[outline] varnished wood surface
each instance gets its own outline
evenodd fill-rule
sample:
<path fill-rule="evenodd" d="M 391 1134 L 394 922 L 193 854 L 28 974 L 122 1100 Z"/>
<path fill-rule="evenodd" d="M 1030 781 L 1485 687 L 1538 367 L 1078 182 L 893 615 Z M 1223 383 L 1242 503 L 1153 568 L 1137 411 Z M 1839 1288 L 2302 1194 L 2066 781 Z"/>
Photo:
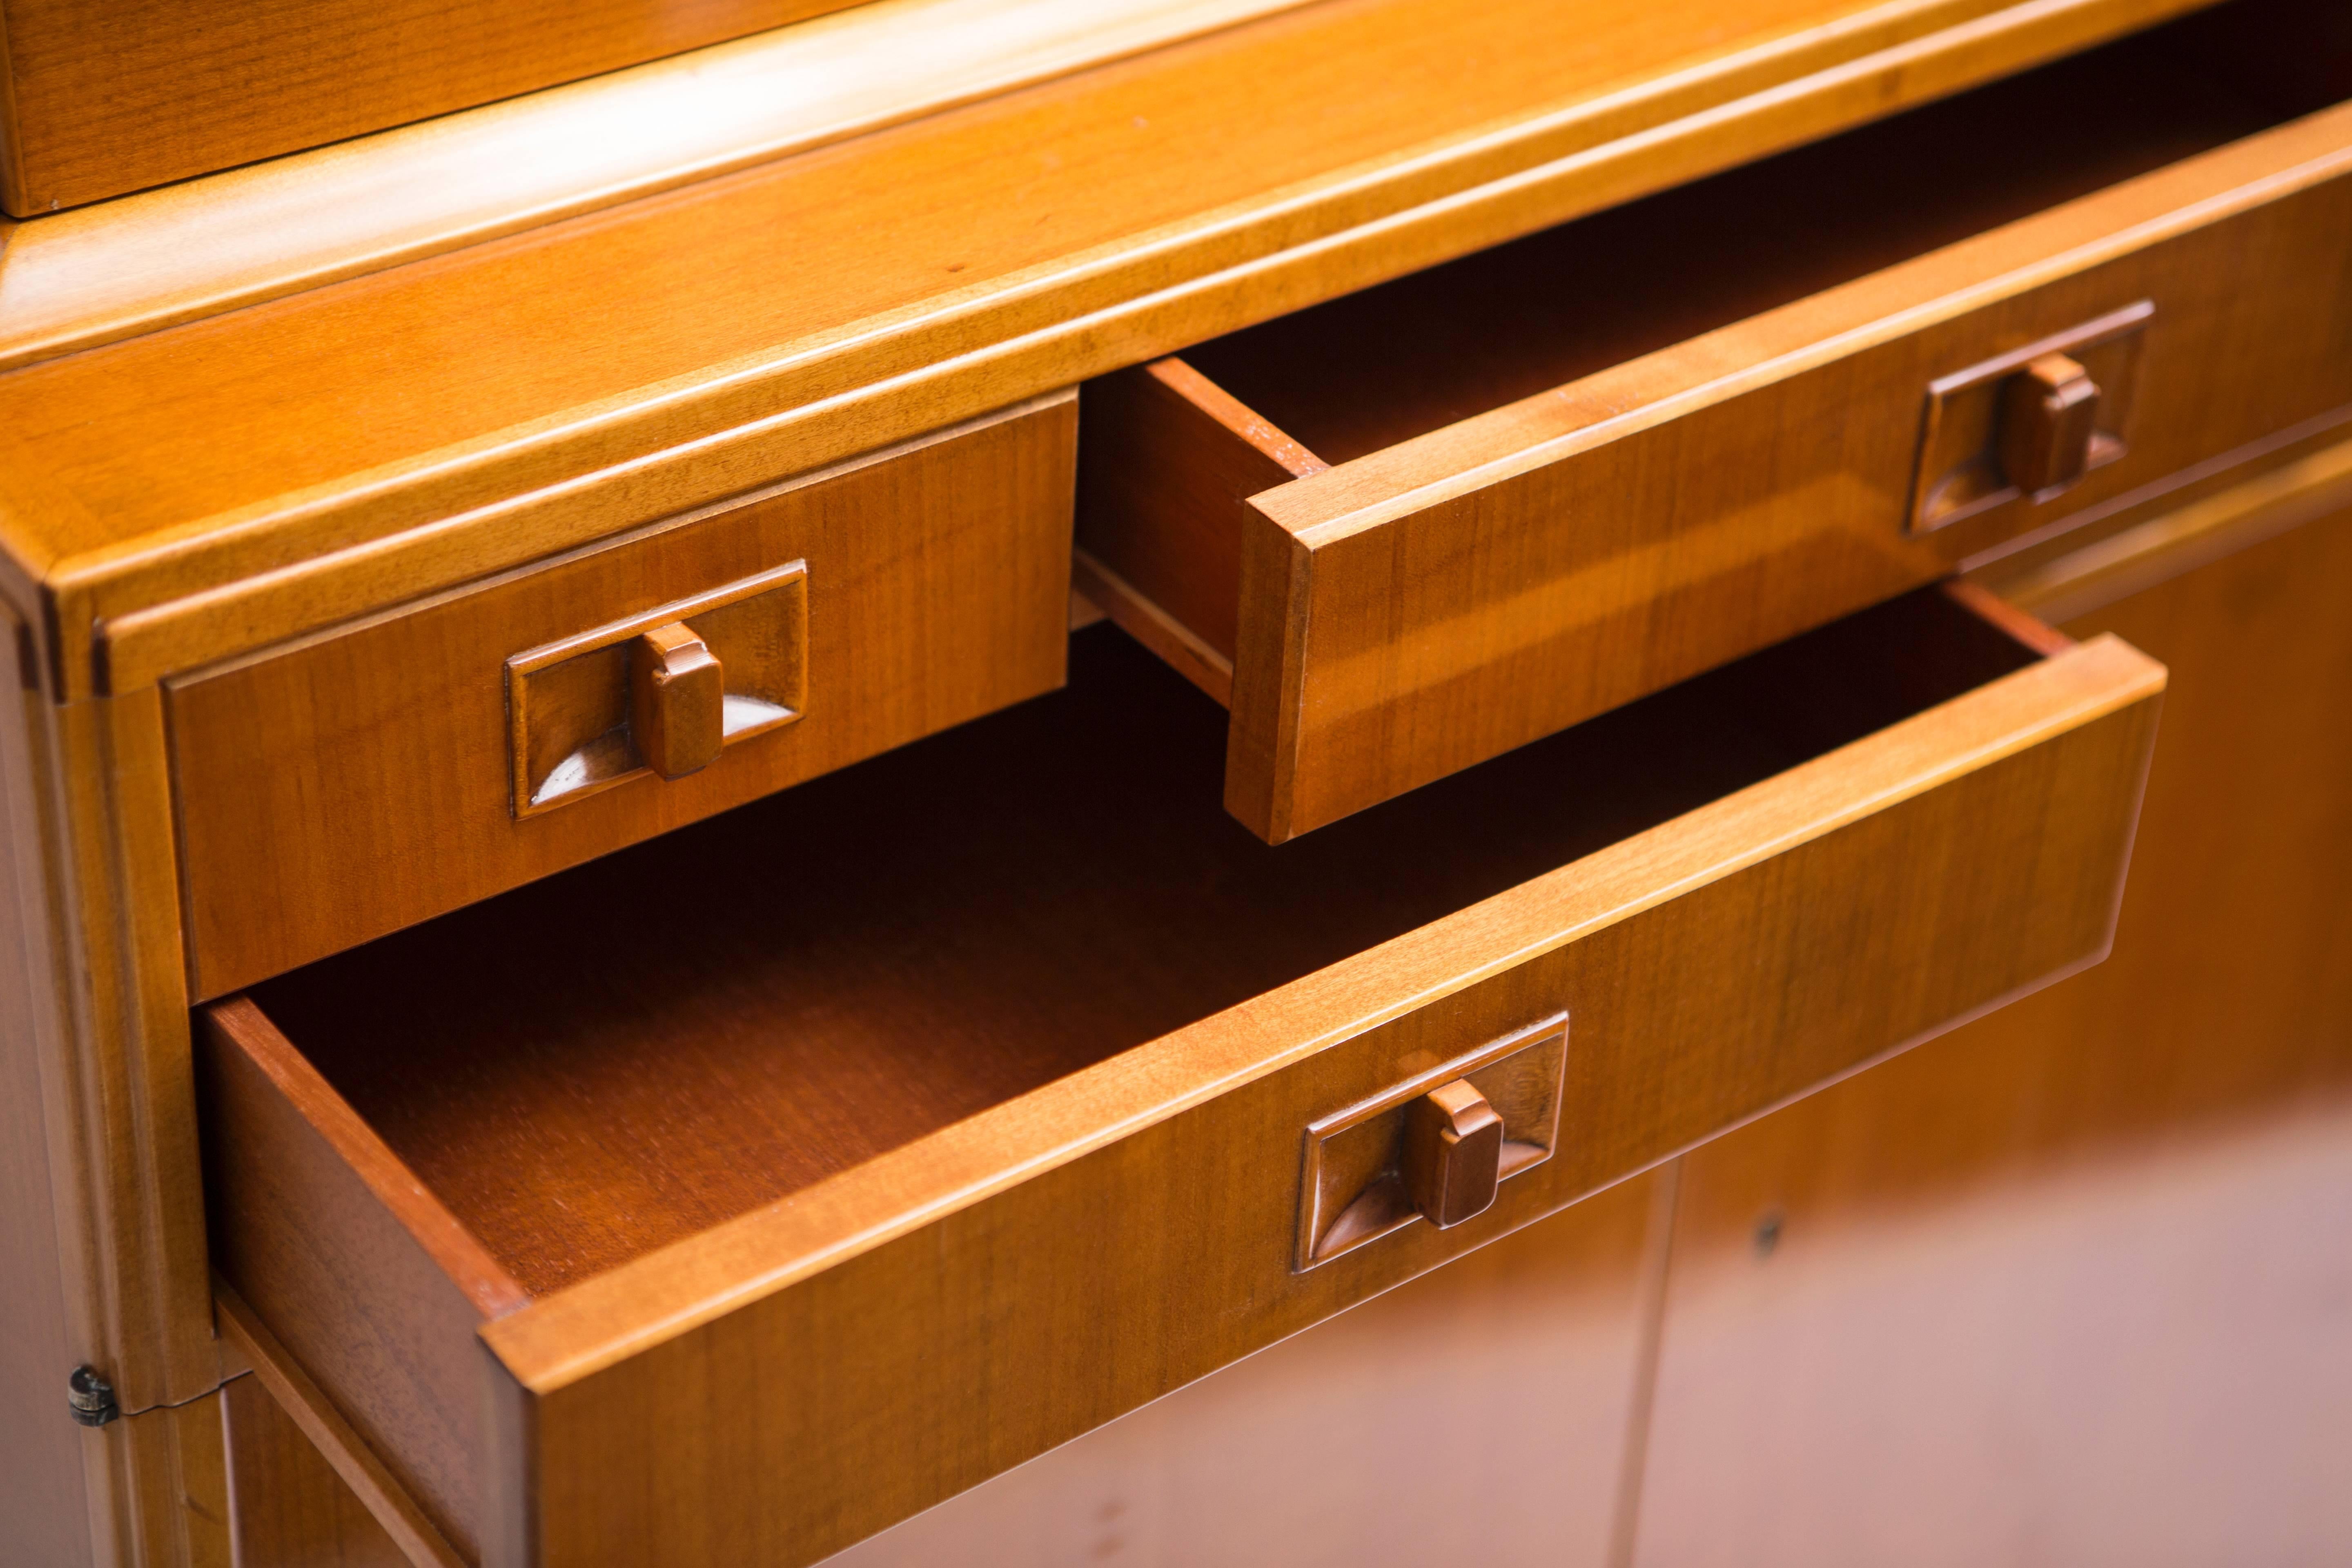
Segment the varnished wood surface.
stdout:
<path fill-rule="evenodd" d="M 226 1271 L 281 1335 L 284 1300 L 314 1339 L 296 1352 L 339 1400 L 343 1281 L 369 1278 L 365 1256 L 299 1239 L 369 1234 L 294 1157 L 314 1116 L 365 1128 L 534 1300 L 481 1331 L 520 1389 L 492 1475 L 536 1478 L 477 1525 L 492 1558 L 535 1535 L 551 1561 L 806 1561 L 1865 1059 L 2095 952 L 2105 936 L 2160 672 L 2113 641 L 2043 659 L 1934 595 L 1900 605 L 1278 852 L 1254 844 L 1214 808 L 1216 710 L 1105 631 L 1069 691 L 262 986 L 260 1036 L 223 1010 L 213 1128 Z M 1294 1276 L 1299 1131 L 1318 1117 L 1567 1005 L 1574 1021 L 1559 1153 L 1511 1180 L 1493 1210 L 1444 1233 L 1416 1226 Z M 729 1402 L 795 1414 L 747 1433 L 718 1420 L 685 1364 L 726 1365 Z M 866 1439 L 843 1400 L 930 1435 L 917 1451 Z M 1990 863 L 1948 890 L 1931 869 L 1964 842 Z M 643 878 L 698 895 L 648 928 Z M 1051 1348 L 1097 1332 L 1139 1353 L 1072 1359 Z M 771 1439 L 795 1453 L 789 1492 L 762 1488 Z M 1644 834 L 1639 828 L 1796 762 L 1796 768 Z"/>
<path fill-rule="evenodd" d="M 1473 1561 L 1497 1568 L 1612 1568 L 1612 1520 L 1646 1350 L 1643 1332 L 1664 1270 L 1667 1181 L 1652 1175 L 1622 1184 L 1182 1390 L 837 1556 L 827 1568 L 1076 1568 L 1106 1561 L 1153 1568 L 1347 1568 L 1368 1563 Z"/>
<path fill-rule="evenodd" d="M 483 1319 L 522 1304 L 524 1290 L 246 1002 L 212 1008 L 198 1065 L 209 1128 L 205 1180 L 218 1268 L 260 1330 L 242 1335 L 263 1364 L 283 1357 L 320 1390 L 405 1499 L 465 1557 L 479 1558 L 487 1479 L 480 1359 L 471 1337 Z"/>
<path fill-rule="evenodd" d="M 0 376 L 10 552 L 56 595 L 68 691 L 97 679 L 81 652 L 100 620 L 113 671 L 128 685 L 715 500 L 774 473 L 802 471 L 2063 53 L 2182 9 L 2187 0 L 2075 0 L 2032 5 L 1934 0 L 1824 17 L 1816 0 L 1737 8 L 1744 32 L 1692 58 L 1693 17 L 1648 5 L 1459 7 L 1436 0 L 1345 0 L 641 201 Z"/>
<path fill-rule="evenodd" d="M 1212 619 L 1160 605 L 1234 658 L 1230 805 L 1275 842 L 1941 572 L 1994 542 L 2330 411 L 2352 416 L 2352 297 L 2335 261 L 2351 244 L 2352 111 L 2339 110 L 2134 181 L 2124 178 L 2254 129 L 2281 110 L 2187 68 L 2184 39 L 2163 32 L 1191 351 L 1183 357 L 1244 416 L 1135 442 L 1137 472 L 1125 491 L 1097 482 L 1084 497 L 1083 546 L 1145 595 L 1164 581 L 1192 605 L 1210 576 L 1240 581 L 1238 644 L 1223 602 Z M 1994 353 L 2149 300 L 2162 328 L 2147 337 L 2124 456 L 2062 495 L 1995 506 L 1921 539 L 1904 535 L 1927 384 Z M 1248 418 L 1338 466 L 1249 497 L 1255 475 L 1235 472 Z M 1120 442 L 1182 385 L 1161 372 L 1157 403 L 1122 393 L 1095 440 Z M 1158 477 L 1192 446 L 1223 444 L 1224 460 L 1200 462 L 1189 492 Z M 1230 559 L 1187 578 L 1159 567 L 1173 552 Z M 1092 450 L 1089 471 L 1118 472 L 1119 449 Z M 2098 193 L 2003 228 L 2004 221 L 2090 189 Z"/>
<path fill-rule="evenodd" d="M 1298 4 L 1288 0 L 872 0 L 812 21 L 549 90 L 10 226 L 0 258 L 0 366 L 11 368 L 451 249 L 910 120 Z"/>
<path fill-rule="evenodd" d="M 5 1415 L 0 1422 L 9 1520 L 25 1551 L 53 1552 L 57 1562 L 214 1563 L 226 1545 L 213 1523 L 226 1517 L 215 1415 L 207 1436 L 205 1396 L 221 1375 L 202 1285 L 205 1237 L 187 1053 L 187 1024 L 161 708 L 144 700 L 58 705 L 39 684 L 37 661 L 17 658 L 0 736 L 0 829 L 7 837 L 0 932 L 8 1104 L 1 1161 L 10 1235 L 1 1261 L 10 1332 Z M 63 1417 L 63 1378 L 82 1363 L 100 1372 L 126 1415 L 92 1438 Z"/>
<path fill-rule="evenodd" d="M 404 1554 L 257 1377 L 245 1375 L 224 1387 L 236 1568 L 410 1568 L 411 1559 Z"/>
<path fill-rule="evenodd" d="M 231 1288 L 221 1286 L 216 1317 L 226 1345 L 250 1364 L 251 1374 L 229 1385 L 228 1412 L 232 1469 L 248 1443 L 277 1473 L 253 1478 L 233 1476 L 233 1528 L 238 1539 L 241 1564 L 301 1553 L 305 1538 L 316 1539 L 315 1551 L 344 1550 L 362 1556 L 387 1552 L 415 1568 L 467 1568 L 467 1563 L 414 1500 L 405 1487 Z M 237 1431 L 241 1415 L 258 1429 L 248 1437 Z M 275 1545 L 254 1545 L 256 1535 L 273 1539 Z M 236 1399 L 238 1389 L 259 1398 Z"/>
<path fill-rule="evenodd" d="M 2352 1094 L 2352 929 L 2340 911 L 2352 865 L 2352 746 L 2338 718 L 2352 702 L 2352 512 L 2338 508 L 2214 556 L 2195 527 L 2147 538 L 2132 572 L 2105 548 L 2080 573 L 2052 573 L 2077 599 L 2074 633 L 2116 632 L 2165 658 L 2172 679 L 2113 954 L 2101 965 L 1693 1154 L 1667 1314 L 1643 1563 L 1819 1563 L 1903 1560 L 2078 1562 L 2095 1549 L 2170 1561 L 2329 1561 L 2352 1539 L 2332 1476 L 2343 1449 L 2340 1271 L 2347 1094 Z M 1758 1259 L 1755 1226 L 1778 1216 L 1780 1245 Z M 2306 493 L 2330 495 L 2328 476 L 2305 472 Z M 1915 1531 L 1939 1521 L 1932 1548 Z"/>
<path fill-rule="evenodd" d="M 83 1446 L 65 1413 L 65 1376 L 92 1353 L 87 1316 L 80 1307 L 82 1259 L 59 1227 L 72 1223 L 51 1171 L 50 1120 L 60 1114 L 53 1058 L 45 1075 L 42 1042 L 58 1037 L 48 1010 L 54 1005 L 38 809 L 33 795 L 32 722 L 41 718 L 41 697 L 12 680 L 0 714 L 0 1319 L 8 1328 L 0 1337 L 0 1519 L 6 1519 L 13 1549 L 33 1561 L 72 1568 L 94 1565 L 90 1484 L 85 1477 Z M 0 632 L 13 639 L 21 626 L 0 610 Z"/>
<path fill-rule="evenodd" d="M 176 5 L 151 0 L 10 0 L 0 37 L 0 65 L 7 73 L 0 133 L 0 205 L 18 218 L 203 174 L 490 101 L 843 8 L 855 0 L 698 0 L 685 5 L 624 0 L 516 5 L 475 0 L 328 0 L 298 7 Z"/>
<path fill-rule="evenodd" d="M 1397 1016 L 1397 994 L 1432 995 L 1398 944 L 1371 957 L 1381 973 L 1325 981 L 1380 1000 L 1391 1021 L 1119 1139 L 1006 1186 L 1007 1133 L 1026 1122 L 1044 1148 L 1071 1145 L 1048 1108 L 1064 1095 L 1094 1100 L 1088 1121 L 1117 1113 L 1109 1088 L 1122 1073 L 1159 1068 L 1170 1043 L 1064 1081 L 698 1239 L 591 1279 L 489 1326 L 485 1337 L 532 1392 L 541 1482 L 532 1516 L 550 1563 L 621 1561 L 659 1548 L 687 1562 L 738 1560 L 749 1551 L 795 1562 L 918 1508 L 1160 1392 L 1906 1039 L 2099 949 L 2124 847 L 2110 812 L 2134 790 L 2150 712 L 2128 706 L 1798 847 L 1663 903 L 1646 902 L 1684 881 L 1654 864 L 1642 869 L 1643 911 L 1575 941 Z M 1499 1033 L 1565 995 L 1583 1048 L 1566 1094 L 1561 1153 L 1517 1180 L 1488 1214 L 1446 1233 L 1414 1226 L 1302 1276 L 1287 1272 L 1297 1155 L 1279 1132 L 1395 1077 L 1400 1068 Z M 752 1379 L 727 1392 L 800 1415 L 806 1438 L 772 1428 L 691 1455 L 646 1438 L 708 1431 L 720 1414 L 692 1373 L 719 1358 Z M 2051 807 L 1994 805 L 2011 790 L 2053 790 L 2101 805 L 2088 840 L 2059 845 Z M 949 1191 L 993 1194 L 903 1232 L 908 1173 Z M 697 1260 L 763 1258 L 755 1289 L 714 1297 Z M 906 1407 L 926 1411 L 925 1442 L 911 1451 L 852 1415 Z M 1490 904 L 1468 913 L 1515 957 L 1549 943 Z M 1264 1059 L 1247 1006 L 1198 1032 Z M 816 1240 L 812 1224 L 841 1231 L 820 1274 L 774 1264 Z M 1948 880 L 1909 858 L 1942 862 L 1966 842 L 1974 875 Z M 752 1345 L 840 1345 L 845 1359 L 777 1357 Z M 1591 860 L 1556 875 L 1597 893 L 1610 875 Z M 796 1484 L 787 1492 L 760 1486 L 790 1451 Z M 1278 992 L 1258 1005 L 1296 1017 L 1306 998 Z M 2060 675 L 2074 655 L 2011 679 Z M 1879 784 L 1874 805 L 1908 792 Z"/>
<path fill-rule="evenodd" d="M 169 688 L 194 983 L 200 996 L 223 993 L 1053 688 L 1065 658 L 1076 402 L 1068 395 L 568 561 L 551 564 Z M 644 772 L 553 809 L 516 816 L 506 662 L 512 655 L 798 561 L 806 562 L 804 716 L 732 743 L 707 769 L 671 781 Z"/>

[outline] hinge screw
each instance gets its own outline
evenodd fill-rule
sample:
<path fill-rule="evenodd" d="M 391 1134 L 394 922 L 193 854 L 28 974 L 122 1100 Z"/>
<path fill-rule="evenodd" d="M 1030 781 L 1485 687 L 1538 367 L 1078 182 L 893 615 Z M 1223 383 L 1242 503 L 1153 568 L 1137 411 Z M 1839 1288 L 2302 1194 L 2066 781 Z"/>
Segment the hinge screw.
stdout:
<path fill-rule="evenodd" d="M 74 1421 L 85 1426 L 100 1427 L 116 1419 L 121 1413 L 113 1387 L 92 1368 L 86 1365 L 74 1370 L 68 1379 L 68 1407 Z"/>

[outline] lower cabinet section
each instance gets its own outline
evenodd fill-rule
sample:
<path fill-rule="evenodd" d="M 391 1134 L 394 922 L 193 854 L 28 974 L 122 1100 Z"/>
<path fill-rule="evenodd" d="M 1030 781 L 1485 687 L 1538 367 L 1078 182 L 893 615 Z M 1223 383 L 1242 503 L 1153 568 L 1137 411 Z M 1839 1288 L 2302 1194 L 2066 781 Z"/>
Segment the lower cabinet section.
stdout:
<path fill-rule="evenodd" d="M 1663 1279 L 1674 1177 L 1666 1171 L 1631 1180 L 1192 1385 L 836 1556 L 827 1568 L 1071 1568 L 1107 1562 L 1147 1568 L 1352 1568 L 1366 1563 L 1483 1563 L 1497 1568 L 1607 1568 L 1620 1545 L 1614 1522 L 1629 1483 L 1627 1439 L 1638 1426 L 1653 1319 Z"/>
<path fill-rule="evenodd" d="M 1696 1152 L 1685 1162 L 1640 1531 L 1644 1568 L 1907 1563 L 2303 1563 L 2352 1560 L 2352 1497 L 2341 1484 L 2352 1419 L 2352 924 L 2342 912 L 2352 845 L 2352 512 L 2339 511 L 2216 556 L 2224 531 L 2151 532 L 2152 551 L 2114 541 L 2072 575 L 2075 636 L 2116 632 L 2166 660 L 2173 678 L 2113 954 L 2101 965 Z M 2126 596 L 2085 606 L 2084 582 L 2118 584 Z"/>
<path fill-rule="evenodd" d="M 1107 628 L 1079 637 L 1067 691 L 271 982 L 208 1009 L 199 1049 L 215 1262 L 254 1316 L 459 1553 L 492 1563 L 803 1563 L 815 1560 L 1805 1092 L 2099 957 L 2109 942 L 2164 672 L 2116 638 L 2074 644 L 1977 595 L 1931 590 L 1895 601 L 1276 849 L 1256 842 L 1220 810 L 1221 717 L 1213 704 Z M 1424 1100 L 1470 1132 L 1433 1187 L 1415 1151 Z M 1319 1215 L 1375 1220 L 1333 1246 Z"/>
<path fill-rule="evenodd" d="M 231 1382 L 223 1391 L 232 1504 L 231 1524 L 236 1568 L 408 1568 L 410 1560 L 257 1377 L 249 1374 Z"/>

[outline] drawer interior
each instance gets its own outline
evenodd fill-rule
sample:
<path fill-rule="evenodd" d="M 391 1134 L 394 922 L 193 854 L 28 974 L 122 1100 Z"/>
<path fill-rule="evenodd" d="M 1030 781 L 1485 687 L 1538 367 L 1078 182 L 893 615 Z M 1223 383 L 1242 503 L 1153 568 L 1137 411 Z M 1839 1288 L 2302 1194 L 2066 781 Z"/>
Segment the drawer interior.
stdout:
<path fill-rule="evenodd" d="M 1199 345 L 1181 357 L 1320 464 L 1344 463 L 2284 122 L 2352 90 L 2341 7 L 2323 5 L 2239 3 L 1791 152 Z"/>
<path fill-rule="evenodd" d="M 1223 711 L 1108 626 L 1076 635 L 1066 690 L 277 978 L 250 993 L 264 1015 L 526 1293 L 536 1298 L 786 1195 L 950 1123 L 1234 1005 L 2021 668 L 2047 650 L 1927 589 L 1678 686 L 1278 848 L 1263 845 L 1219 808 Z"/>

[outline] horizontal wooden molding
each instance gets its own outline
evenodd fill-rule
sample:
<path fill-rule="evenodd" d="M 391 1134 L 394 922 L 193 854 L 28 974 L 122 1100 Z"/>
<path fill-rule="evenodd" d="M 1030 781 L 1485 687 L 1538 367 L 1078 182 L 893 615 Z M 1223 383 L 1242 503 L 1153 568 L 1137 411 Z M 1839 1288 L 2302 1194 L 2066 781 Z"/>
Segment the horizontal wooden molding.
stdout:
<path fill-rule="evenodd" d="M 854 9 L 525 97 L 0 228 L 0 372 L 584 213 L 1052 78 L 1303 3 L 1288 0 L 878 0 Z"/>

